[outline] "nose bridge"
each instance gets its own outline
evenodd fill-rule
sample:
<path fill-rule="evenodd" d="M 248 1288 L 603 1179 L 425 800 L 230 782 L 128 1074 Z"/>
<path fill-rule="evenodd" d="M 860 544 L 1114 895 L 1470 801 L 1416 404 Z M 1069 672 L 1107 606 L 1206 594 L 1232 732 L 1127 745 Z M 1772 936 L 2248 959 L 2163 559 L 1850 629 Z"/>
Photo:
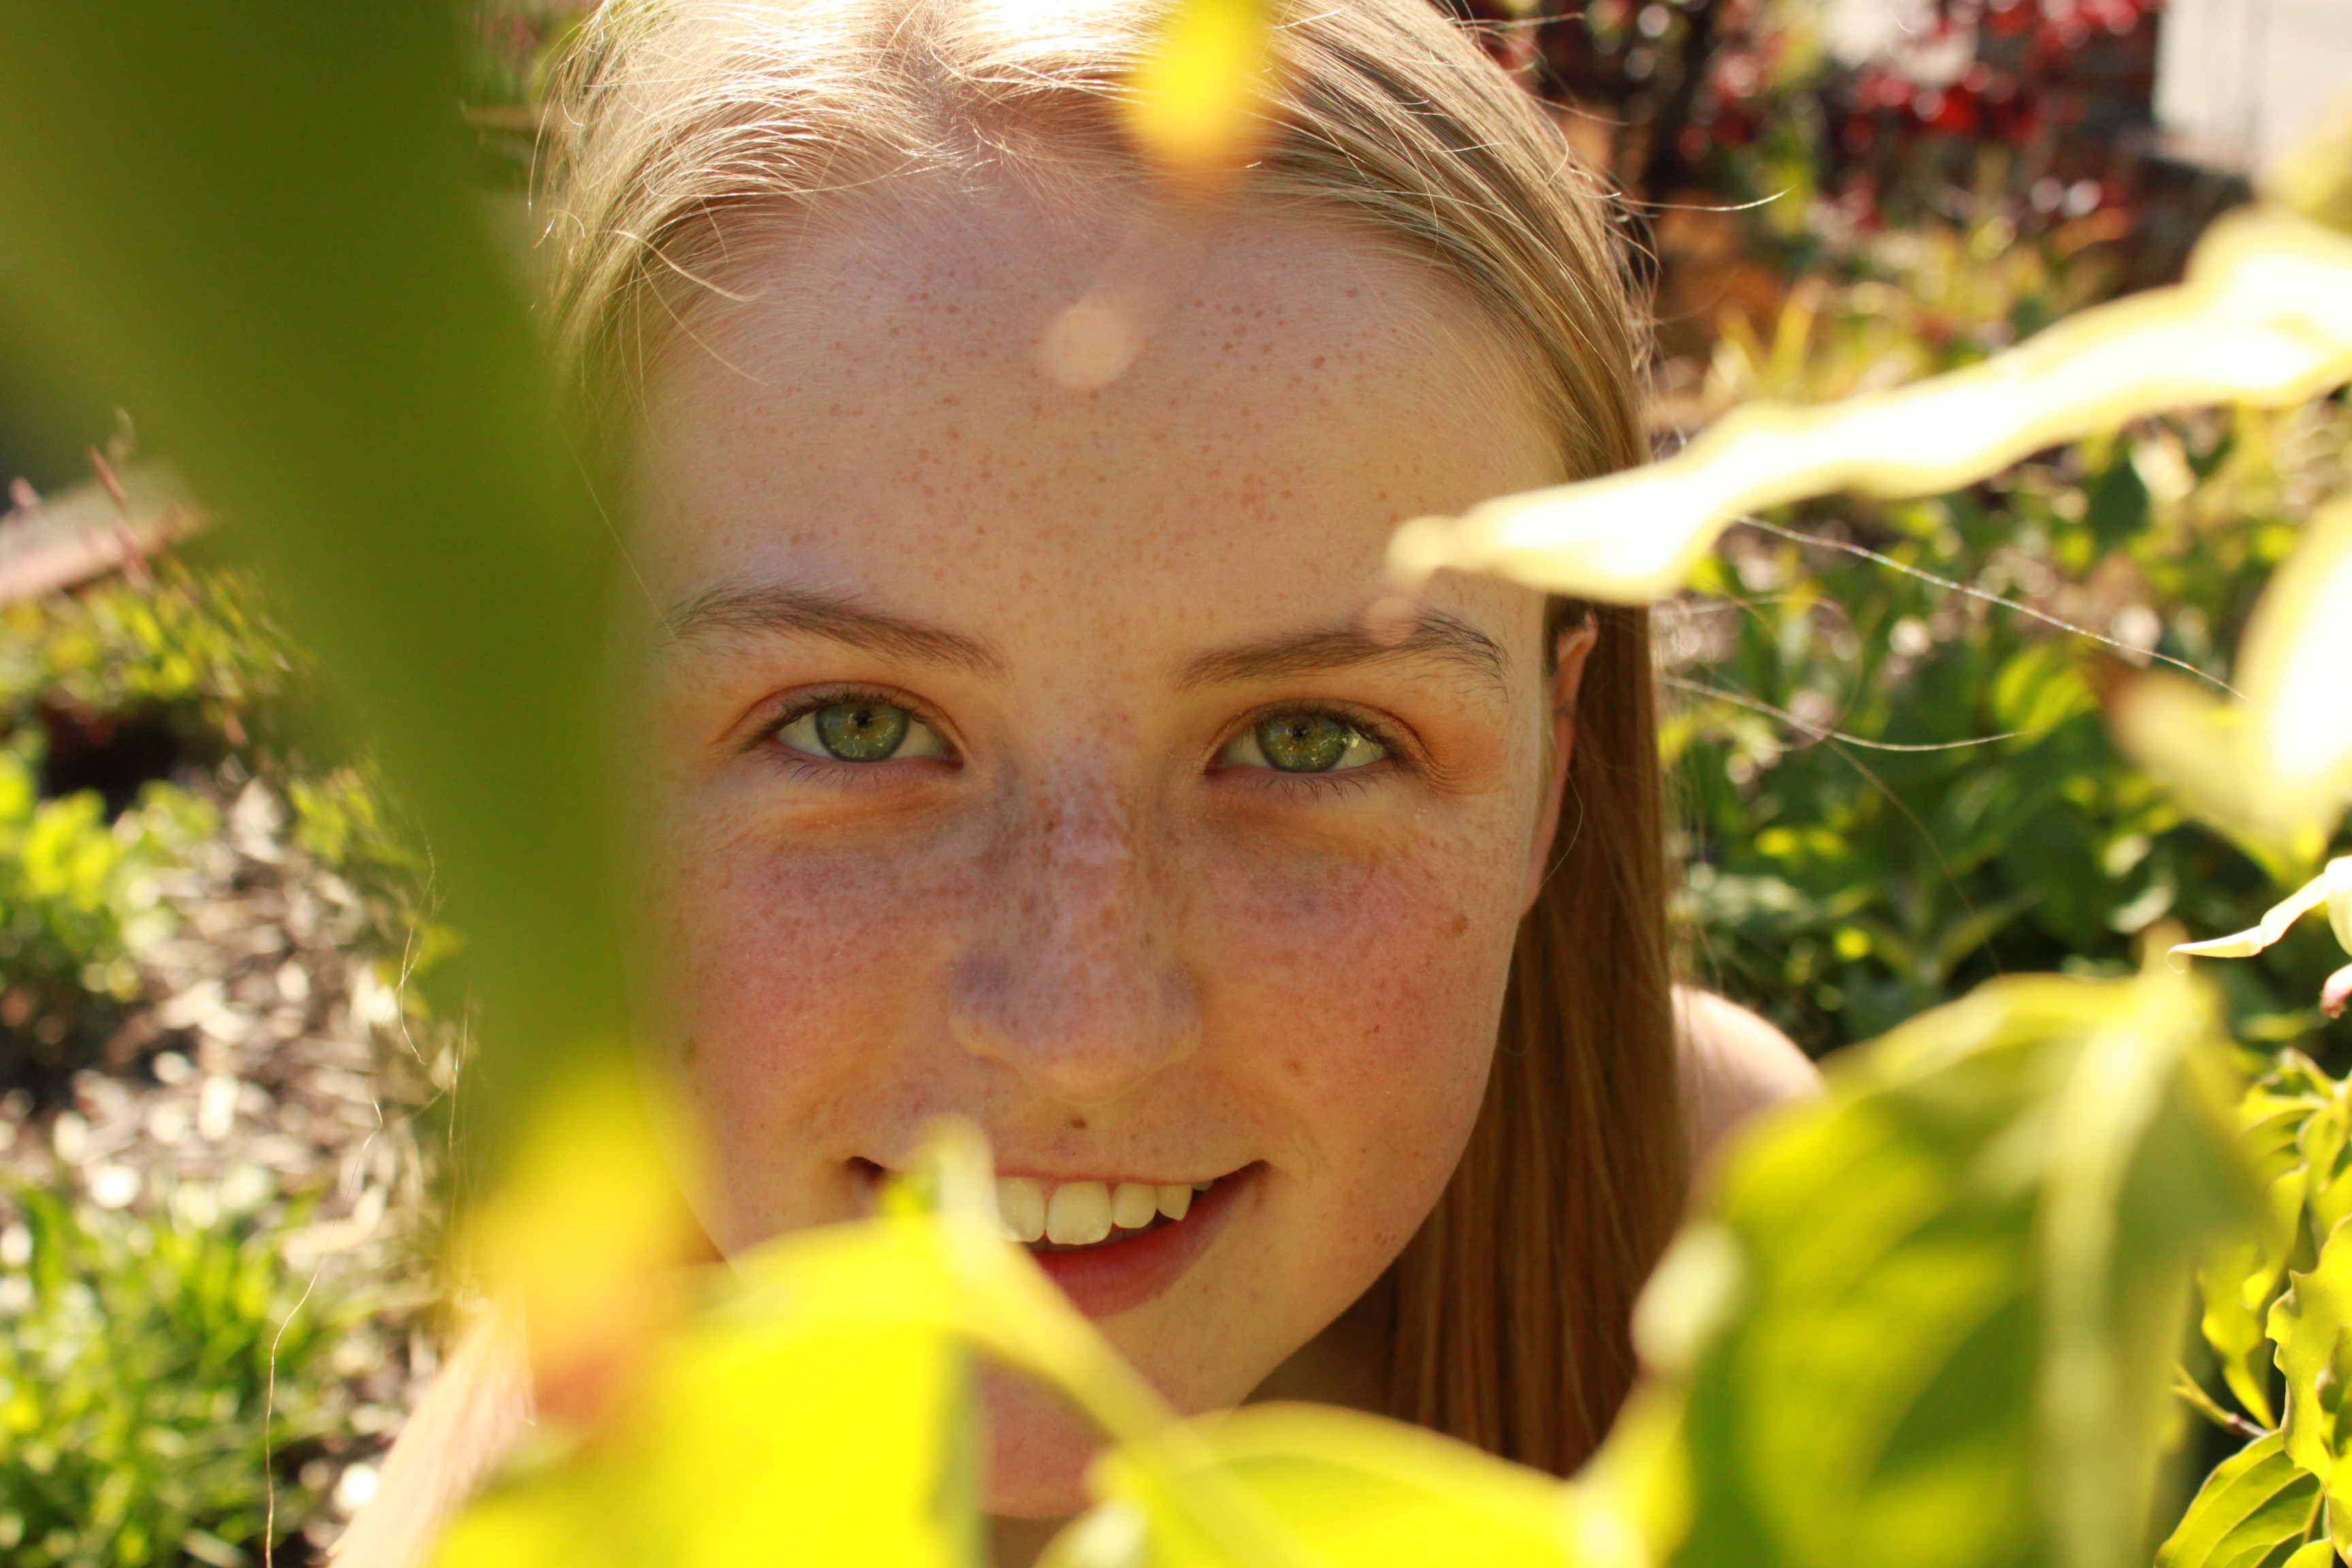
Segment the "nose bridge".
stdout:
<path fill-rule="evenodd" d="M 1180 956 L 1174 888 L 1154 843 L 1155 813 L 1140 788 L 1107 770 L 1069 771 L 1014 792 L 983 877 L 992 892 L 956 965 L 951 1009 L 955 1033 L 967 1050 L 1004 1062 L 1054 1098 L 1081 1105 L 1109 1102 L 1192 1051 L 1197 1033 L 1196 1004 Z"/>

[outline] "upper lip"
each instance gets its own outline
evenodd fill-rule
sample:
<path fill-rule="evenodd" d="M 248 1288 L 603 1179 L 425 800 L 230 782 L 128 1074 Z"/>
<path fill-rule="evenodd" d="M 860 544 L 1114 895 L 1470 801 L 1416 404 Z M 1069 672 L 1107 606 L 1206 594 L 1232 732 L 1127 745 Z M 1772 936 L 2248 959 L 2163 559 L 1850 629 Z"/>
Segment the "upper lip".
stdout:
<path fill-rule="evenodd" d="M 1109 1185 L 1127 1184 L 1149 1185 L 1192 1184 L 1219 1179 L 1219 1175 L 1230 1173 L 1202 1176 L 1181 1176 L 1132 1174 L 1118 1175 L 1097 1174 L 1055 1174 L 1031 1167 L 1003 1166 L 994 1173 L 1001 1178 L 1025 1178 L 1054 1184 L 1066 1184 L 1089 1181 Z"/>
<path fill-rule="evenodd" d="M 1150 1185 L 1195 1184 L 1220 1180 L 1247 1168 L 1249 1161 L 1202 1174 L 1172 1174 L 1103 1173 L 1096 1172 L 1059 1173 L 1040 1166 L 1016 1163 L 1000 1163 L 992 1172 L 998 1178 L 1025 1178 L 1047 1184 L 1059 1184 L 1091 1181 L 1113 1186 L 1123 1183 Z M 877 1161 L 862 1161 L 886 1175 L 903 1175 L 905 1167 Z"/>

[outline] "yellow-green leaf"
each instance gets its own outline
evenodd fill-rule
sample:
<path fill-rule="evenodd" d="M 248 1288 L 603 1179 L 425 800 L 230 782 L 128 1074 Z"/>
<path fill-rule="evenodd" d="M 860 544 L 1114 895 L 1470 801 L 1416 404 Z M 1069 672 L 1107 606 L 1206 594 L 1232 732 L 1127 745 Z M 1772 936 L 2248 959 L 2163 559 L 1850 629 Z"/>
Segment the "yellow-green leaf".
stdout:
<path fill-rule="evenodd" d="M 435 1568 L 629 1568 L 655 1561 L 678 1568 L 761 1568 L 776 1562 L 854 1563 L 898 1568 L 965 1568 L 976 1550 L 978 1521 L 972 1448 L 965 1408 L 966 1350 L 951 1332 L 953 1290 L 933 1220 L 905 1218 L 807 1234 L 749 1261 L 747 1296 L 659 1342 L 624 1405 L 594 1434 L 506 1481 L 462 1516 L 445 1537 Z"/>
<path fill-rule="evenodd" d="M 1693 1521 L 1683 1568 L 1816 1567 L 1887 1561 L 1925 1568 L 2044 1558 L 2096 1568 L 2125 1568 L 2147 1501 L 2191 1259 L 2203 1244 L 2251 1224 L 2254 1193 L 2227 1125 L 2225 1054 L 2209 994 L 2161 972 L 2110 985 L 2039 977 L 1997 982 L 1862 1050 L 1832 1071 L 1830 1097 L 1759 1130 L 1725 1169 L 1718 1215 L 1741 1253 L 1743 1285 L 1726 1326 L 1696 1362 L 1687 1412 Z"/>
<path fill-rule="evenodd" d="M 2204 1481 L 2176 1529 L 2156 1554 L 2157 1568 L 2253 1568 L 2272 1561 L 2282 1545 L 2301 1541 L 2310 1530 L 2320 1505 L 2321 1483 L 2285 1455 L 2283 1439 L 2274 1435 L 2257 1440 L 2217 1468 Z"/>
<path fill-rule="evenodd" d="M 2352 1370 L 2352 1228 L 2339 1225 L 2328 1237 L 2312 1270 L 2290 1274 L 2290 1288 L 2273 1309 L 2267 1327 L 2286 1386 L 2286 1406 L 2283 1434 L 2286 1451 L 2297 1464 L 2326 1479 L 2344 1447 L 2337 1421 L 2347 1376 Z"/>
<path fill-rule="evenodd" d="M 2280 209 L 2254 209 L 2216 222 L 2194 252 L 2185 282 L 2079 312 L 2015 348 L 1979 364 L 1898 389 L 1807 409 L 1769 402 L 1742 405 L 1672 458 L 1617 475 L 1488 501 L 1454 519 L 1421 519 L 1400 529 L 1391 543 L 1391 569 L 1410 584 L 1443 568 L 1490 573 L 1553 592 L 1622 603 L 1647 602 L 1677 590 L 1725 526 L 1743 514 L 1844 489 L 1892 499 L 1958 489 L 2036 451 L 2171 407 L 2218 403 L 2295 404 L 2352 378 L 2352 238 Z"/>
<path fill-rule="evenodd" d="M 2352 496 L 2324 507 L 2312 518 L 2301 544 L 2267 586 L 2242 645 L 2234 679 L 2242 694 L 2225 702 L 2171 676 L 2143 675 L 2123 687 L 2110 703 L 2117 738 L 2143 764 L 2168 784 L 2189 809 L 2232 835 L 2274 865 L 2307 865 L 2322 851 L 2352 792 Z M 2352 949 L 2352 893 L 2340 883 L 2331 908 L 2340 941 Z M 2243 943 L 2268 933 L 2245 950 L 2210 947 L 2217 955 L 2242 956 L 2277 938 L 2265 925 L 2223 942 Z"/>
<path fill-rule="evenodd" d="M 1559 1481 L 1423 1429 L 1335 1408 L 1306 1405 L 1248 1406 L 1201 1426 L 1213 1465 L 1259 1501 L 1311 1562 L 1354 1568 L 1420 1568 L 1441 1562 L 1474 1563 L 1484 1568 L 1567 1568 L 1567 1489 Z M 1089 1568 L 1103 1558 L 1108 1539 L 1129 1540 L 1137 1552 L 1127 1560 L 1163 1568 L 1256 1568 L 1203 1536 L 1183 1515 L 1165 1508 L 1171 1489 L 1181 1490 L 1198 1472 L 1154 1475 L 1117 1452 L 1099 1466 L 1095 1479 L 1102 1509 L 1060 1538 L 1040 1568 Z"/>
<path fill-rule="evenodd" d="M 2267 911 L 2256 927 L 2224 937 L 2176 945 L 2170 950 L 2175 954 L 2231 958 L 2253 956 L 2274 944 L 2301 916 L 2328 901 L 2339 887 L 2352 893 L 2352 856 L 2332 860 L 2323 871 Z"/>

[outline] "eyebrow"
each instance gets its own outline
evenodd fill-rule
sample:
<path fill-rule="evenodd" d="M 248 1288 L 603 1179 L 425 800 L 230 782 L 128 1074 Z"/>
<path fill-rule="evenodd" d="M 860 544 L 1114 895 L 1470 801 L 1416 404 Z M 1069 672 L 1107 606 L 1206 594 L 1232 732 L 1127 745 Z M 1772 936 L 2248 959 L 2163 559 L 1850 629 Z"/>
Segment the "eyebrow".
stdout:
<path fill-rule="evenodd" d="M 911 661 L 980 673 L 1001 673 L 1008 667 L 1003 655 L 985 642 L 923 622 L 867 608 L 847 595 L 779 584 L 714 587 L 679 603 L 663 617 L 671 641 L 685 643 L 722 636 L 794 635 L 814 637 Z"/>
<path fill-rule="evenodd" d="M 1378 663 L 1433 659 L 1452 663 L 1500 688 L 1507 685 L 1508 658 L 1496 640 L 1464 620 L 1440 610 L 1425 609 L 1412 631 L 1401 640 L 1381 641 L 1353 621 L 1200 656 L 1184 667 L 1179 683 L 1188 688 L 1220 682 L 1262 681 Z"/>

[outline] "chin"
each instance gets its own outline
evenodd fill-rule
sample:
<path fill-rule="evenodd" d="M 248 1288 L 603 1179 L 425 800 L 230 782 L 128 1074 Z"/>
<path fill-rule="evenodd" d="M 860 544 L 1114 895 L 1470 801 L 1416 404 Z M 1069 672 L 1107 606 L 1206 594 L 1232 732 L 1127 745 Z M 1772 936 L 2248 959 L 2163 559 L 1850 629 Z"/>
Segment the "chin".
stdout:
<path fill-rule="evenodd" d="M 982 1507 L 992 1516 L 1024 1519 L 1061 1519 L 1081 1512 L 1094 1501 L 1085 1485 L 1087 1467 L 1106 1444 L 1091 1422 L 1056 1394 L 1024 1375 L 999 1367 L 984 1367 L 976 1380 L 982 1433 L 986 1458 Z"/>

